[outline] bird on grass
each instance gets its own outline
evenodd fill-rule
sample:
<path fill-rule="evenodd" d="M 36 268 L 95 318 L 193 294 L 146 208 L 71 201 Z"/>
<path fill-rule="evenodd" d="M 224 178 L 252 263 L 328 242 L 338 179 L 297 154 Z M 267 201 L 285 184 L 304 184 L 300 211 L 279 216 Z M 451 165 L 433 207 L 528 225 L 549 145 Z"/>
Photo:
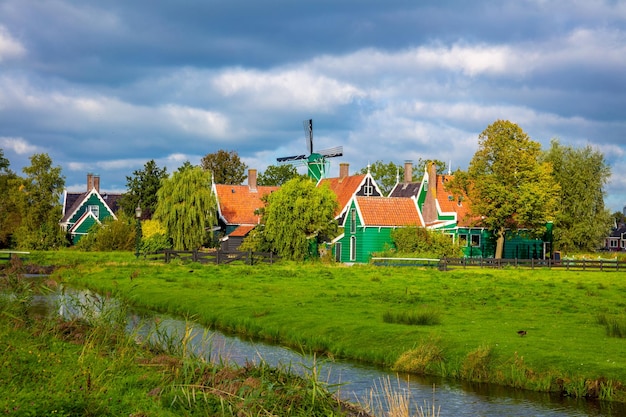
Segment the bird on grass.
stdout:
<path fill-rule="evenodd" d="M 517 331 L 517 334 L 521 337 L 525 336 L 527 333 L 528 332 L 524 330 L 521 330 Z"/>

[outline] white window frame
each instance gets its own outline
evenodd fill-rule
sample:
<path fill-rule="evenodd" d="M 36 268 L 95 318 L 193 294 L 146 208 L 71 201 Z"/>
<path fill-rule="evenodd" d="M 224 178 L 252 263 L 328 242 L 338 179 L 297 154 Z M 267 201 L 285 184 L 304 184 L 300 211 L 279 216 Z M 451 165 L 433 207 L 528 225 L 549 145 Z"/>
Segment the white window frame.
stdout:
<path fill-rule="evenodd" d="M 357 253 L 356 246 L 356 236 L 351 236 L 350 239 L 350 261 L 356 261 L 356 251 Z"/>
<path fill-rule="evenodd" d="M 89 205 L 88 207 L 88 211 L 92 213 L 97 218 L 99 218 L 99 206 L 97 205 Z"/>
<path fill-rule="evenodd" d="M 357 226 L 356 221 L 356 209 L 354 208 L 353 207 L 350 211 L 350 233 L 352 234 L 356 233 Z"/>
<path fill-rule="evenodd" d="M 477 234 L 474 234 L 470 235 L 470 246 L 475 247 L 480 247 L 481 240 L 481 236 Z"/>

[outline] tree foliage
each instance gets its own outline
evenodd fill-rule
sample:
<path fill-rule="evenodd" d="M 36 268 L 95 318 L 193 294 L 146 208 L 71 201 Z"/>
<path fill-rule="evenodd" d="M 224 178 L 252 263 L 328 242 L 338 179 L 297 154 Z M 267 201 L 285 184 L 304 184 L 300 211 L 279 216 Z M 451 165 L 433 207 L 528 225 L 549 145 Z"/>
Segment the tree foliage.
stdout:
<path fill-rule="evenodd" d="M 170 177 L 163 180 L 162 185 L 157 194 L 158 201 L 154 215 L 154 218 L 162 223 L 172 241 L 175 250 L 195 250 L 208 242 L 211 228 L 217 224 L 217 203 L 211 189 L 211 181 L 210 174 L 199 167 L 189 167 L 185 169 L 177 171 Z"/>
<path fill-rule="evenodd" d="M 292 179 L 300 176 L 295 166 L 290 164 L 284 164 L 280 165 L 269 165 L 265 171 L 259 174 L 257 181 L 257 184 L 263 186 L 280 186 Z"/>
<path fill-rule="evenodd" d="M 537 235 L 542 234 L 548 221 L 554 220 L 558 204 L 559 186 L 553 178 L 551 165 L 547 162 L 540 162 L 541 152 L 540 144 L 534 141 L 517 125 L 509 121 L 498 120 L 486 128 L 479 136 L 479 148 L 471 161 L 466 175 L 456 175 L 451 188 L 460 186 L 468 195 L 472 203 L 472 215 L 480 219 L 481 224 L 493 232 L 498 239 L 496 257 L 501 257 L 503 246 L 504 231 L 508 229 L 515 230 L 523 228 Z"/>
<path fill-rule="evenodd" d="M 267 243 L 271 249 L 285 259 L 296 260 L 302 260 L 310 256 L 309 249 L 313 246 L 311 242 L 320 242 L 334 236 L 337 231 L 337 224 L 334 218 L 338 205 L 335 194 L 325 186 L 317 187 L 309 178 L 297 177 L 287 182 L 278 190 L 266 196 L 266 206 L 262 212 L 263 234 L 263 241 Z"/>
<path fill-rule="evenodd" d="M 380 160 L 378 160 L 367 167 L 361 169 L 358 173 L 363 174 L 370 173 L 385 196 L 389 194 L 397 182 L 402 182 L 404 178 L 405 169 L 404 165 L 399 165 L 392 162 L 385 163 Z M 420 158 L 417 164 L 413 166 L 411 182 L 420 182 L 424 173 L 426 165 L 428 161 Z M 446 165 L 442 161 L 434 160 L 439 173 L 445 172 Z"/>
<path fill-rule="evenodd" d="M 130 251 L 134 250 L 136 242 L 136 225 L 134 215 L 128 215 L 123 212 L 118 214 L 117 219 L 111 216 L 106 218 L 101 224 L 97 223 L 89 229 L 89 233 L 81 238 L 77 243 L 76 247 L 84 251 Z"/>
<path fill-rule="evenodd" d="M 59 224 L 62 214 L 62 207 L 60 201 L 61 195 L 65 185 L 65 180 L 61 173 L 61 166 L 53 167 L 51 158 L 46 154 L 34 154 L 30 159 L 32 165 L 22 168 L 27 177 L 18 180 L 20 183 L 18 197 L 19 205 L 22 212 L 21 224 L 16 232 L 17 243 L 20 248 L 28 249 L 43 250 L 55 249 L 66 245 L 67 241 Z"/>
<path fill-rule="evenodd" d="M 566 251 L 574 250 L 593 251 L 602 245 L 604 239 L 609 233 L 614 221 L 610 211 L 604 206 L 604 188 L 611 174 L 610 167 L 606 162 L 602 153 L 587 146 L 583 148 L 577 148 L 561 145 L 557 139 L 551 141 L 551 147 L 544 155 L 543 159 L 552 165 L 554 178 L 560 186 L 560 207 L 556 215 L 554 235 L 555 245 L 558 249 Z"/>
<path fill-rule="evenodd" d="M 17 175 L 9 169 L 10 163 L 8 159 L 4 158 L 4 154 L 2 149 L 0 149 L 0 241 L 0 248 L 4 248 L 11 247 L 13 234 L 17 229 L 21 221 L 21 212 L 16 200 L 18 193 Z"/>
<path fill-rule="evenodd" d="M 157 200 L 157 193 L 161 185 L 161 181 L 167 177 L 167 168 L 159 168 L 154 160 L 149 160 L 144 166 L 143 170 L 135 170 L 132 176 L 126 176 L 127 184 L 127 191 L 121 198 L 119 203 L 122 210 L 129 216 L 135 216 L 135 208 L 139 205 L 142 209 L 142 219 L 150 219 L 156 208 Z"/>
<path fill-rule="evenodd" d="M 237 153 L 238 152 L 232 151 L 218 150 L 217 152 L 205 155 L 201 161 L 201 165 L 204 170 L 211 172 L 215 183 L 222 184 L 237 185 L 242 183 L 248 176 L 244 173 L 248 167 L 245 163 L 243 163 Z"/>
<path fill-rule="evenodd" d="M 419 257 L 425 257 L 429 258 L 458 257 L 462 256 L 461 248 L 453 242 L 451 238 L 440 231 L 431 230 L 421 227 L 405 227 L 394 229 L 391 233 L 391 237 L 397 252 L 403 254 Z"/>

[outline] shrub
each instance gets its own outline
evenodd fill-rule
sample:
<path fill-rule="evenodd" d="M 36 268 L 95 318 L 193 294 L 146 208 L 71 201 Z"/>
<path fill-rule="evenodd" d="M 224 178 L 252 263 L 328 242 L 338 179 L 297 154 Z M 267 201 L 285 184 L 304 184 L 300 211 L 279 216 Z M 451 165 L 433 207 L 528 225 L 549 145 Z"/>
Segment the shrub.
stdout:
<path fill-rule="evenodd" d="M 426 229 L 422 227 L 406 227 L 392 230 L 391 237 L 397 253 L 414 255 L 418 257 L 433 257 L 437 258 L 448 257 L 458 257 L 462 256 L 461 248 L 453 242 L 449 236 L 441 232 Z"/>
<path fill-rule="evenodd" d="M 88 234 L 80 239 L 76 246 L 78 248 L 85 251 L 113 251 L 118 250 L 131 251 L 135 248 L 136 242 L 136 226 L 133 219 L 120 212 L 119 216 L 117 220 L 110 216 L 100 224 L 96 224 L 90 229 Z"/>
<path fill-rule="evenodd" d="M 152 253 L 172 248 L 172 244 L 165 234 L 154 234 L 149 237 L 142 239 L 141 248 L 141 253 Z"/>

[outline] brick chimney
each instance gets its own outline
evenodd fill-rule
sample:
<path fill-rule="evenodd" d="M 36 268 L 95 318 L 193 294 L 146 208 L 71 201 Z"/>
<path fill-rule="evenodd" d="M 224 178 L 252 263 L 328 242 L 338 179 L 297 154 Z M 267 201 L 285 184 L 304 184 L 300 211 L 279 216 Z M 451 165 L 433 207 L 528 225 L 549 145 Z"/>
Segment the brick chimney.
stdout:
<path fill-rule="evenodd" d="M 342 179 L 348 176 L 349 176 L 349 163 L 342 162 L 339 167 L 340 171 L 339 173 L 339 177 Z"/>
<path fill-rule="evenodd" d="M 93 181 L 93 174 L 91 173 L 87 173 L 87 192 L 91 191 L 92 190 L 94 186 Z"/>
<path fill-rule="evenodd" d="M 96 174 L 96 175 L 93 176 L 93 187 L 99 194 L 100 192 L 100 176 Z"/>
<path fill-rule="evenodd" d="M 412 161 L 411 161 L 406 160 L 404 164 L 404 183 L 408 183 L 412 182 Z"/>
<path fill-rule="evenodd" d="M 429 161 L 427 165 L 428 185 L 426 197 L 423 206 L 422 212 L 425 224 L 427 225 L 437 220 L 437 209 L 436 205 L 437 193 L 437 168 L 435 162 Z"/>
<path fill-rule="evenodd" d="M 249 169 L 248 172 L 248 185 L 250 190 L 252 191 L 256 191 L 257 189 L 257 170 L 255 169 Z"/>

